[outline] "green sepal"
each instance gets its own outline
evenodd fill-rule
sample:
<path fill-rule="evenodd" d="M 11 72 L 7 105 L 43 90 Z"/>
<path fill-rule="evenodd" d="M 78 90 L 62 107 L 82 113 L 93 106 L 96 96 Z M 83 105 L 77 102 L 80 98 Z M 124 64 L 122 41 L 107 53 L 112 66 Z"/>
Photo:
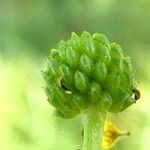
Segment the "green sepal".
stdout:
<path fill-rule="evenodd" d="M 103 34 L 94 33 L 93 35 L 93 39 L 96 46 L 99 47 L 100 44 L 104 44 L 105 45 L 109 48 L 110 48 L 110 42 L 107 37 Z"/>
<path fill-rule="evenodd" d="M 89 84 L 88 79 L 84 74 L 79 71 L 76 71 L 74 78 L 75 86 L 80 92 L 85 93 L 89 87 Z"/>
<path fill-rule="evenodd" d="M 91 59 L 94 59 L 96 56 L 96 50 L 94 42 L 91 36 L 88 32 L 84 31 L 81 36 L 82 47 L 84 51 L 84 53 L 88 55 Z"/>
<path fill-rule="evenodd" d="M 101 83 L 102 82 L 105 80 L 107 73 L 107 69 L 104 63 L 100 61 L 95 64 L 94 76 L 97 81 Z"/>
<path fill-rule="evenodd" d="M 81 46 L 80 44 L 81 42 L 80 38 L 77 34 L 73 32 L 71 36 L 71 42 L 70 40 L 71 44 L 71 47 L 72 45 L 73 49 L 79 50 Z"/>
<path fill-rule="evenodd" d="M 74 82 L 74 75 L 71 71 L 71 69 L 67 66 L 63 64 L 59 66 L 60 77 L 61 75 L 62 77 L 65 81 L 66 82 L 70 84 L 73 84 Z"/>
<path fill-rule="evenodd" d="M 111 95 L 105 92 L 104 92 L 102 93 L 101 94 L 101 98 L 99 102 L 100 108 L 101 111 L 104 112 L 108 111 L 109 109 L 112 104 L 112 100 Z"/>
<path fill-rule="evenodd" d="M 115 91 L 118 87 L 119 89 L 120 83 L 120 74 L 118 73 L 112 72 L 114 73 L 109 73 L 107 76 L 103 85 L 105 90 L 108 91 L 109 91 L 110 94 L 114 94 Z"/>
<path fill-rule="evenodd" d="M 101 86 L 97 83 L 96 82 L 92 82 L 90 92 L 90 100 L 92 103 L 96 103 L 101 100 L 101 94 L 102 90 Z"/>
<path fill-rule="evenodd" d="M 110 52 L 109 48 L 105 45 L 101 44 L 99 44 L 99 48 L 97 50 L 97 59 L 98 59 L 105 63 L 106 65 L 110 63 L 111 59 Z"/>
<path fill-rule="evenodd" d="M 65 58 L 66 56 L 65 61 L 70 67 L 75 67 L 77 65 L 78 59 L 76 52 L 76 51 L 73 50 L 72 47 L 68 47 L 66 50 L 66 55 Z"/>
<path fill-rule="evenodd" d="M 111 53 L 111 57 L 121 57 L 122 59 L 123 55 L 123 51 L 119 44 L 118 44 L 115 42 L 111 44 L 111 51 L 110 49 Z"/>
<path fill-rule="evenodd" d="M 94 68 L 94 65 L 90 58 L 86 55 L 85 54 L 81 56 L 80 59 L 80 69 L 88 75 L 88 76 L 91 75 L 92 72 Z"/>
<path fill-rule="evenodd" d="M 108 67 L 109 69 L 110 70 L 112 71 L 110 72 L 123 72 L 123 62 L 122 58 L 118 57 L 114 57 L 114 59 L 112 56 L 111 62 Z"/>

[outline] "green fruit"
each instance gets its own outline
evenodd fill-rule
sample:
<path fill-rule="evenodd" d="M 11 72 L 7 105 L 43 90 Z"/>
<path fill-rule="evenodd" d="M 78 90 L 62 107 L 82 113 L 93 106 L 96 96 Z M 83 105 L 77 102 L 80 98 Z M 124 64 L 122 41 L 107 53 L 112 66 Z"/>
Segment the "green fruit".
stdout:
<path fill-rule="evenodd" d="M 43 71 L 43 76 L 45 80 L 45 90 L 49 101 L 56 109 L 56 115 L 63 118 L 72 118 L 78 114 L 82 111 L 86 109 L 91 105 L 96 105 L 103 111 L 118 112 L 122 111 L 135 102 L 134 94 L 133 90 L 136 89 L 136 85 L 134 71 L 129 57 L 124 57 L 123 52 L 120 46 L 116 43 L 111 44 L 105 35 L 96 33 L 91 35 L 87 32 L 83 32 L 81 37 L 74 33 L 73 32 L 70 40 L 64 41 L 60 41 L 57 48 L 50 51 L 50 55 L 47 63 L 47 67 L 46 71 Z"/>

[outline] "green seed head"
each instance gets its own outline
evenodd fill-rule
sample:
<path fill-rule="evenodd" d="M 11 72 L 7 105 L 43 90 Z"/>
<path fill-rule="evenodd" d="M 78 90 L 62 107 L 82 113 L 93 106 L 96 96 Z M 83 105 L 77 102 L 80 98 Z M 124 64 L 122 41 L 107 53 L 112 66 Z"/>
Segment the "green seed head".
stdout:
<path fill-rule="evenodd" d="M 96 34 L 91 35 L 87 32 L 83 32 L 80 37 L 73 32 L 70 40 L 64 41 L 60 41 L 57 48 L 50 51 L 50 55 L 47 62 L 47 69 L 43 72 L 43 76 L 46 82 L 45 86 L 45 90 L 49 101 L 56 109 L 56 115 L 65 118 L 72 118 L 78 114 L 82 111 L 88 108 L 89 105 L 95 105 L 95 107 L 99 107 L 103 111 L 118 112 L 122 111 L 129 106 L 137 101 L 133 96 L 136 90 L 136 84 L 135 80 L 134 71 L 129 57 L 124 57 L 123 52 L 120 46 L 116 43 L 110 43 L 106 36 L 102 34 Z"/>

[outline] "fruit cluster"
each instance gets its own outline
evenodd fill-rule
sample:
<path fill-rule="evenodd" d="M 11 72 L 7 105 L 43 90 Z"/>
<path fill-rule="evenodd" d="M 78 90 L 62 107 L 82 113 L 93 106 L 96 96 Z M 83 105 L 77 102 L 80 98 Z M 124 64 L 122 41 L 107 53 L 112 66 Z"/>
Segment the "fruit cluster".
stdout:
<path fill-rule="evenodd" d="M 110 43 L 105 35 L 96 33 L 91 35 L 87 32 L 83 32 L 81 37 L 74 33 L 73 32 L 70 40 L 64 41 L 60 41 L 57 48 L 50 50 L 50 55 L 47 62 L 47 69 L 43 72 L 43 76 L 46 82 L 45 86 L 45 90 L 48 97 L 48 101 L 56 108 L 56 115 L 62 118 L 73 118 L 82 111 L 86 109 L 89 105 L 98 105 L 102 111 L 118 112 L 122 111 L 129 106 L 135 102 L 135 98 L 133 96 L 133 89 L 135 92 L 136 84 L 134 75 L 134 71 L 129 57 L 124 57 L 123 52 L 120 46 L 116 43 Z"/>

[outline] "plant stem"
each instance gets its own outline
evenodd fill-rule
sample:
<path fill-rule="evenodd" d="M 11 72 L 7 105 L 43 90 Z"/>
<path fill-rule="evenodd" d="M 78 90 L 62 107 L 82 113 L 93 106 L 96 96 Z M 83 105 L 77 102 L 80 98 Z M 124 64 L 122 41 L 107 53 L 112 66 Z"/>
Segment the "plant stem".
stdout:
<path fill-rule="evenodd" d="M 95 106 L 90 106 L 87 111 L 83 114 L 83 119 L 82 117 L 83 121 L 84 131 L 84 136 L 83 149 L 81 150 L 101 150 L 101 145 L 103 133 L 103 129 L 105 121 L 106 112 L 102 112 Z"/>

